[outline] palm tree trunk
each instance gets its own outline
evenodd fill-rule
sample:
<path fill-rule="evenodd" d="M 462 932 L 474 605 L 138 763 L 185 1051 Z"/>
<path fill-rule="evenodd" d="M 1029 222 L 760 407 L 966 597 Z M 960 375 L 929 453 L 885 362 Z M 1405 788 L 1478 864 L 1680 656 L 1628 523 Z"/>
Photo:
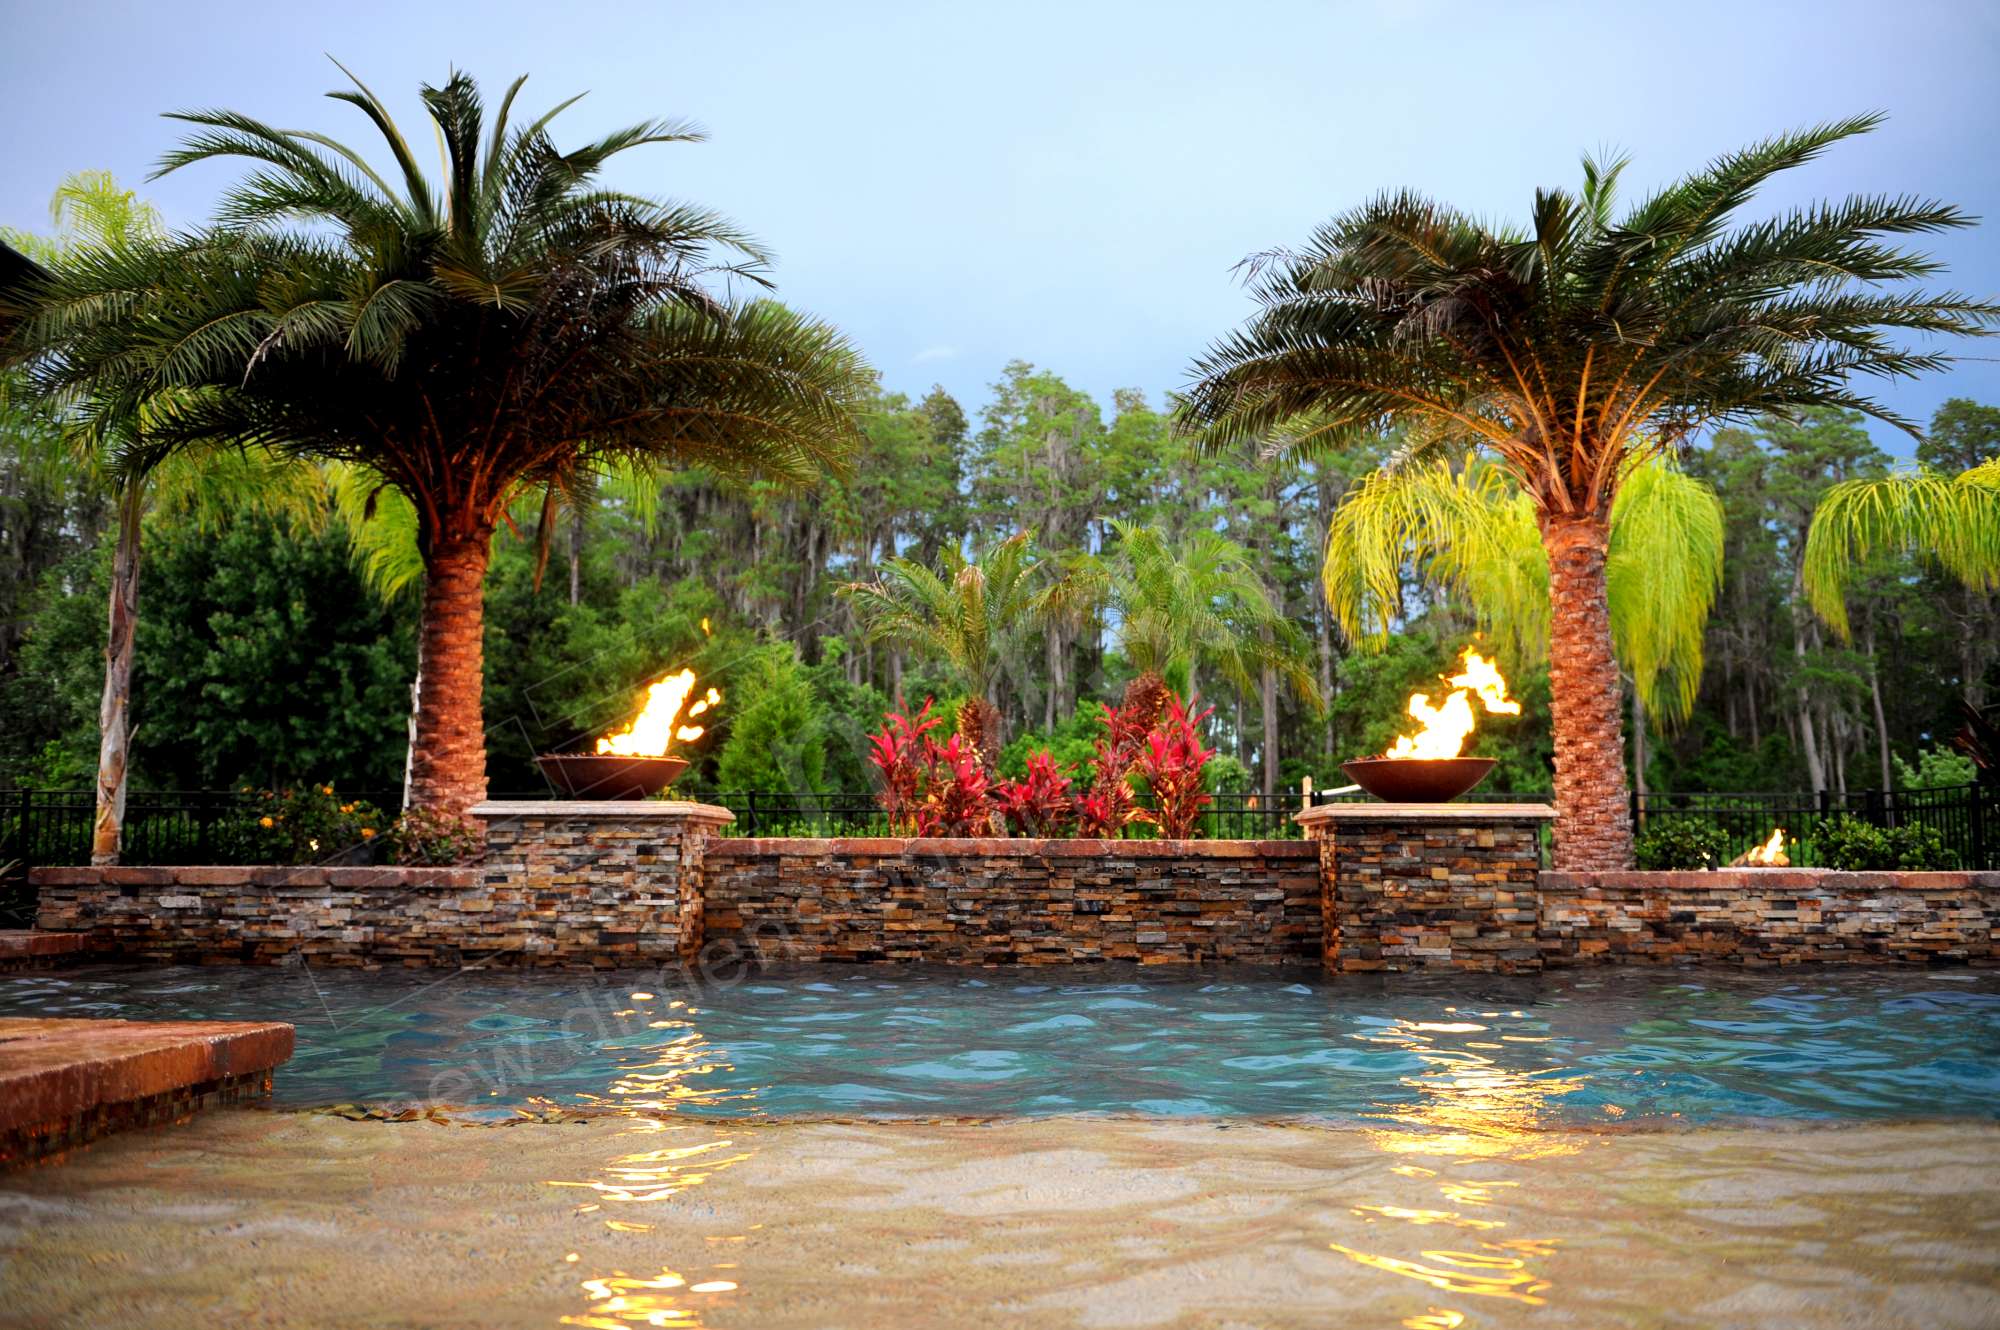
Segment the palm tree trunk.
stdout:
<path fill-rule="evenodd" d="M 96 812 L 92 840 L 92 864 L 115 865 L 119 858 L 127 790 L 130 727 L 129 706 L 137 615 L 138 582 L 144 497 L 140 482 L 127 483 L 120 496 L 109 605 L 104 684 L 100 709 L 100 755 L 96 786 Z"/>
<path fill-rule="evenodd" d="M 1544 518 L 1543 535 L 1549 560 L 1552 614 L 1550 659 L 1551 717 L 1554 742 L 1556 821 L 1554 867 L 1562 871 L 1618 870 L 1632 865 L 1632 841 L 1624 757 L 1621 677 L 1610 633 L 1605 565 L 1609 529 L 1603 520 Z"/>
<path fill-rule="evenodd" d="M 1275 796 L 1278 780 L 1279 758 L 1279 724 L 1277 674 L 1274 667 L 1267 665 L 1262 670 L 1261 684 L 1262 730 L 1262 792 L 1267 798 Z"/>
<path fill-rule="evenodd" d="M 481 531 L 469 538 L 437 543 L 427 552 L 420 649 L 423 666 L 417 710 L 417 738 L 411 781 L 413 806 L 438 809 L 461 814 L 486 796 L 482 708 L 483 666 L 483 584 L 490 552 L 490 532 Z"/>
<path fill-rule="evenodd" d="M 1871 703 L 1876 734 L 1879 766 L 1880 788 L 1886 792 L 1894 788 L 1891 747 L 1881 689 L 1872 624 L 1863 643 L 1863 651 L 1868 660 Z"/>

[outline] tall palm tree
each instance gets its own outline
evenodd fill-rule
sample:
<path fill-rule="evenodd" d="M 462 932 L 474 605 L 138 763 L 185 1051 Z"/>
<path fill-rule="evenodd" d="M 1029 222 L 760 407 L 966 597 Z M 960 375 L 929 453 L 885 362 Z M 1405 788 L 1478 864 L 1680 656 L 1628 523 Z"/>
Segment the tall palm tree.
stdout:
<path fill-rule="evenodd" d="M 1216 532 L 1200 529 L 1173 540 L 1156 527 L 1112 521 L 1116 544 L 1105 569 L 1104 590 L 1119 612 L 1118 638 L 1129 663 L 1139 672 L 1126 693 L 1144 721 L 1155 717 L 1169 687 L 1194 694 L 1201 668 L 1213 668 L 1234 687 L 1246 692 L 1258 685 L 1257 676 L 1268 668 L 1291 687 L 1300 699 L 1316 709 L 1320 702 L 1309 643 L 1297 625 L 1277 611 L 1248 549 Z"/>
<path fill-rule="evenodd" d="M 1002 743 L 1001 720 L 996 694 L 1004 658 L 1024 629 L 1050 615 L 1068 612 L 1073 586 L 1067 578 L 1050 578 L 1050 566 L 1034 549 L 1032 533 L 1021 532 L 968 558 L 956 546 L 946 546 L 935 569 L 914 559 L 894 558 L 882 563 L 875 581 L 845 583 L 838 592 L 852 601 L 869 641 L 886 641 L 942 662 L 965 691 L 967 700 L 959 713 L 959 730 L 974 747 L 990 756 Z"/>
<path fill-rule="evenodd" d="M 317 468 L 262 448 L 237 448 L 224 441 L 209 441 L 144 467 L 121 471 L 114 450 L 127 436 L 128 424 L 114 431 L 61 431 L 57 437 L 66 464 L 79 469 L 112 498 L 115 516 L 92 846 L 92 863 L 115 864 L 119 859 L 130 774 L 131 686 L 137 630 L 143 529 L 150 513 L 191 520 L 202 527 L 243 511 L 261 511 L 312 528 L 325 516 L 325 488 Z M 158 212 L 101 170 L 72 173 L 58 188 L 50 205 L 55 234 L 43 237 L 7 232 L 3 238 L 20 247 L 0 284 L 0 327 L 11 333 L 26 304 L 21 294 L 48 279 L 50 269 L 97 256 L 137 256 L 156 251 L 166 240 Z"/>
<path fill-rule="evenodd" d="M 1408 192 L 1386 195 L 1322 226 L 1304 247 L 1251 259 L 1247 275 L 1258 308 L 1245 327 L 1199 357 L 1178 420 L 1213 450 L 1255 442 L 1313 454 L 1406 424 L 1413 455 L 1472 443 L 1490 453 L 1532 500 L 1550 570 L 1552 703 L 1558 813 L 1556 866 L 1574 870 L 1624 867 L 1632 856 L 1621 723 L 1621 685 L 1605 589 L 1611 506 L 1634 460 L 1675 453 L 1713 423 L 1817 405 L 1851 408 L 1914 428 L 1849 385 L 1856 375 L 1905 378 L 1946 364 L 1945 356 L 1905 348 L 1908 332 L 1982 334 L 2000 317 L 2000 307 L 1900 285 L 1938 272 L 1938 264 L 1883 238 L 1967 226 L 1969 219 L 1947 203 L 1864 196 L 1731 226 L 1764 181 L 1879 123 L 1869 115 L 1780 136 L 1724 156 L 1617 216 L 1614 190 L 1624 162 L 1586 160 L 1581 191 L 1539 190 L 1526 230 L 1492 229 L 1459 211 Z"/>
<path fill-rule="evenodd" d="M 36 285 L 9 349 L 33 357 L 44 390 L 81 397 L 88 418 L 106 430 L 130 429 L 120 462 L 130 472 L 207 440 L 226 439 L 357 467 L 411 502 L 424 569 L 418 738 L 412 783 L 415 804 L 460 811 L 485 795 L 482 699 L 483 585 L 492 535 L 516 497 L 549 486 L 567 489 L 620 458 L 650 458 L 807 484 L 841 462 L 855 434 L 849 407 L 867 384 L 858 358 L 834 330 L 767 301 L 736 302 L 717 283 L 766 284 L 764 250 L 712 211 L 604 188 L 597 180 L 610 159 L 638 145 L 699 141 L 702 133 L 686 123 L 644 122 L 564 153 L 547 132 L 566 102 L 521 127 L 509 120 L 522 79 L 515 80 L 489 119 L 473 79 L 457 74 L 421 93 L 441 145 L 442 177 L 432 182 L 382 102 L 362 84 L 329 95 L 358 107 L 379 133 L 394 168 L 385 176 L 348 145 L 225 110 L 181 114 L 198 129 L 162 162 L 163 173 L 218 158 L 245 159 L 254 169 L 224 195 L 215 228 L 139 254 L 112 254 L 61 266 Z"/>

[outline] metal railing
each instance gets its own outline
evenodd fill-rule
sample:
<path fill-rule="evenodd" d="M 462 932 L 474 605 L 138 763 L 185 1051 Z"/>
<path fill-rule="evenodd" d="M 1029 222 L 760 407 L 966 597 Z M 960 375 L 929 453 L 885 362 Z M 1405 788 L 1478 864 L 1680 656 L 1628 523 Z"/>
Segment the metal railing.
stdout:
<path fill-rule="evenodd" d="M 1763 793 L 1709 792 L 1632 794 L 1631 807 L 1636 831 L 1663 819 L 1699 820 L 1721 828 L 1728 840 L 1727 857 L 1734 857 L 1767 840 L 1774 829 L 1782 828 L 1789 843 L 1787 854 L 1795 865 L 1818 865 L 1821 833 L 1829 823 L 1846 816 L 1883 828 L 1912 825 L 1933 827 L 1962 869 L 2000 868 L 2000 789 L 1978 784 L 1918 789 Z"/>

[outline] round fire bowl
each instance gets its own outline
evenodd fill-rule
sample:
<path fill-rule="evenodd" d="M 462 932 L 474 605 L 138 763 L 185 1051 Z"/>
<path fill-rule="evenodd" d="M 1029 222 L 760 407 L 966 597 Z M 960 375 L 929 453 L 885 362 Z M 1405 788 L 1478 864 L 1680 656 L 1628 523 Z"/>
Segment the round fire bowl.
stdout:
<path fill-rule="evenodd" d="M 686 760 L 675 757 L 637 756 L 606 754 L 555 754 L 536 757 L 537 766 L 558 793 L 573 798 L 593 800 L 646 799 L 658 794 L 689 766 Z"/>
<path fill-rule="evenodd" d="M 1441 803 L 1456 798 L 1477 786 L 1497 764 L 1494 759 L 1470 757 L 1443 759 L 1369 758 L 1344 762 L 1341 769 L 1352 781 L 1374 796 L 1391 803 Z"/>

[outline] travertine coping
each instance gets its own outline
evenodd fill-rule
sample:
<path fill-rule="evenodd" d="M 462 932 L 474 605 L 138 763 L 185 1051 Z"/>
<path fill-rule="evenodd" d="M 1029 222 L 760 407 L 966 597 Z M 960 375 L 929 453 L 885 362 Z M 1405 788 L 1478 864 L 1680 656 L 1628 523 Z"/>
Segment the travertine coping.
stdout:
<path fill-rule="evenodd" d="M 635 800 L 544 800 L 540 801 L 486 801 L 467 810 L 471 816 L 489 819 L 528 817 L 562 817 L 583 820 L 681 820 L 722 825 L 734 821 L 734 814 L 725 807 L 689 801 Z"/>
<path fill-rule="evenodd" d="M 1463 803 L 1413 803 L 1358 802 L 1320 804 L 1293 815 L 1298 824 L 1309 827 L 1323 823 L 1354 822 L 1433 822 L 1457 825 L 1472 822 L 1553 821 L 1556 812 L 1549 804 Z"/>
<path fill-rule="evenodd" d="M 1967 891 L 2000 891 L 2000 871 L 1845 871 L 1811 867 L 1771 868 L 1729 867 L 1710 870 L 1560 872 L 1543 870 L 1539 878 L 1542 892 L 1635 891 L 1721 891 L 1737 895 L 1749 890 L 1779 893 L 1786 892 Z"/>
<path fill-rule="evenodd" d="M 1143 858 L 1192 858 L 1315 857 L 1317 852 L 1309 842 L 1301 840 L 1171 840 L 984 838 L 931 838 L 861 837 L 827 838 L 776 837 L 772 838 L 722 837 L 709 843 L 710 856 L 829 855 L 883 856 L 888 855 L 949 856 L 997 858 L 1082 857 Z"/>

